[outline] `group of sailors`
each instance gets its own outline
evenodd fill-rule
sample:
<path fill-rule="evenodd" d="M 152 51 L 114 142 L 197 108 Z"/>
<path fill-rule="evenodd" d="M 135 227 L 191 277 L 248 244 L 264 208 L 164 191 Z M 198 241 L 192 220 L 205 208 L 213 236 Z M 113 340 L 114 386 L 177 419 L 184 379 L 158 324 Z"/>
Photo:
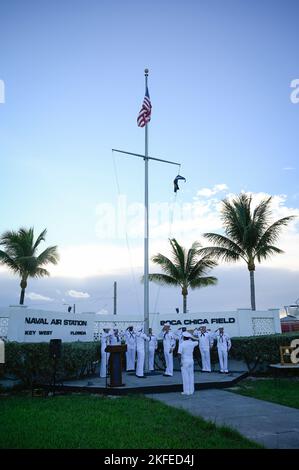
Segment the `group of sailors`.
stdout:
<path fill-rule="evenodd" d="M 185 327 L 180 328 L 175 332 L 172 331 L 169 323 L 165 323 L 162 330 L 158 336 L 153 333 L 151 327 L 147 336 L 141 326 L 135 330 L 131 325 L 123 333 L 116 329 L 104 329 L 101 338 L 101 360 L 100 377 L 106 377 L 109 358 L 109 354 L 106 350 L 107 345 L 114 345 L 121 344 L 123 340 L 127 346 L 126 357 L 126 369 L 129 373 L 134 371 L 137 377 L 144 378 L 145 347 L 145 343 L 148 343 L 149 358 L 149 371 L 154 371 L 154 363 L 155 353 L 158 347 L 158 339 L 162 339 L 165 362 L 166 366 L 163 376 L 173 376 L 173 354 L 178 339 L 179 344 L 178 351 L 180 361 L 183 384 L 183 394 L 188 395 L 194 393 L 194 350 L 197 345 L 200 352 L 202 364 L 202 372 L 211 373 L 211 363 L 210 352 L 216 340 L 219 362 L 219 373 L 228 373 L 228 353 L 231 347 L 231 341 L 229 336 L 225 333 L 223 327 L 218 328 L 215 332 L 208 331 L 205 326 L 197 328 L 192 331 L 187 331 Z"/>
<path fill-rule="evenodd" d="M 124 341 L 127 346 L 126 357 L 126 372 L 135 372 L 136 376 L 140 378 L 144 378 L 145 347 L 145 342 L 148 342 L 149 354 L 149 371 L 154 371 L 154 364 L 155 352 L 158 347 L 158 337 L 153 333 L 150 327 L 148 336 L 144 332 L 143 327 L 140 327 L 134 330 L 133 326 L 129 326 L 124 332 L 121 332 L 117 329 L 104 329 L 101 338 L 101 358 L 100 377 L 106 377 L 109 358 L 109 354 L 106 350 L 107 345 L 120 345 Z M 137 363 L 136 360 L 136 354 L 137 356 Z M 135 367 L 135 362 L 136 364 L 136 370 Z"/>

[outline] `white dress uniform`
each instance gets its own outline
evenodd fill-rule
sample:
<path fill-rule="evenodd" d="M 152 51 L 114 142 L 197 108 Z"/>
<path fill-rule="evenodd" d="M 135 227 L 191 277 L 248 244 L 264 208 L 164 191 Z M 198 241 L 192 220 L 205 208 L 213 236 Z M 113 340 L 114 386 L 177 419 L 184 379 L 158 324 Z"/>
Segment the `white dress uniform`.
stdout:
<path fill-rule="evenodd" d="M 101 356 L 100 373 L 100 377 L 105 378 L 107 374 L 107 368 L 109 360 L 110 353 L 105 352 L 106 347 L 110 344 L 111 332 L 105 333 L 107 332 L 103 332 L 101 335 Z"/>
<path fill-rule="evenodd" d="M 139 330 L 136 335 L 136 343 L 137 357 L 136 376 L 141 377 L 145 376 L 144 375 L 144 370 L 145 350 L 145 341 L 149 341 L 149 339 L 147 335 L 142 331 L 144 330 Z"/>
<path fill-rule="evenodd" d="M 119 332 L 115 332 L 115 330 L 113 330 L 113 334 L 112 332 L 110 340 L 110 345 L 120 345 L 121 343 L 121 334 Z"/>
<path fill-rule="evenodd" d="M 201 332 L 202 331 L 194 330 L 193 335 L 198 337 L 199 347 L 201 355 L 202 365 L 202 371 L 205 372 L 211 372 L 211 370 L 210 349 L 213 343 L 213 335 L 206 331 L 205 333 Z"/>
<path fill-rule="evenodd" d="M 183 331 L 180 329 L 176 331 L 175 334 L 175 338 L 178 339 L 179 343 L 179 346 L 183 341 Z"/>
<path fill-rule="evenodd" d="M 197 341 L 192 341 L 192 338 L 187 340 L 183 340 L 179 346 L 178 353 L 181 354 L 181 369 L 183 384 L 183 390 L 182 394 L 189 395 L 194 394 L 194 366 L 193 353 L 194 349 L 197 345 Z"/>
<path fill-rule="evenodd" d="M 136 333 L 133 331 L 126 330 L 125 334 L 124 334 L 127 347 L 126 356 L 126 370 L 129 371 L 135 370 L 136 349 Z"/>
<path fill-rule="evenodd" d="M 173 351 L 175 347 L 176 343 L 175 337 L 171 330 L 167 332 L 162 331 L 159 336 L 159 337 L 163 338 L 163 344 L 164 354 L 166 365 L 165 375 L 172 376 L 173 376 Z"/>
<path fill-rule="evenodd" d="M 154 362 L 155 352 L 158 346 L 158 343 L 157 336 L 153 334 L 151 335 L 149 335 L 149 371 L 153 371 L 154 369 Z"/>
<path fill-rule="evenodd" d="M 219 364 L 220 372 L 228 373 L 228 351 L 230 350 L 231 346 L 231 342 L 230 338 L 227 334 L 223 333 L 223 334 L 219 333 L 218 334 L 214 334 L 214 339 L 216 339 L 217 343 L 217 347 L 219 360 Z"/>

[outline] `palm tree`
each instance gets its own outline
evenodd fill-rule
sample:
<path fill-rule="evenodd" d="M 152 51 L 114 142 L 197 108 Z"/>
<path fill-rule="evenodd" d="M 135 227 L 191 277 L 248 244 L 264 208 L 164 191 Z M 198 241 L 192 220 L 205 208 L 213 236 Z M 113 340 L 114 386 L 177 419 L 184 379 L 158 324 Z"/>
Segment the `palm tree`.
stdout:
<path fill-rule="evenodd" d="M 251 205 L 253 196 L 242 193 L 230 202 L 227 198 L 222 201 L 222 209 L 221 216 L 226 236 L 214 233 L 205 233 L 204 236 L 215 246 L 203 248 L 202 252 L 217 259 L 221 259 L 228 262 L 235 262 L 241 260 L 246 262 L 250 275 L 251 303 L 252 310 L 256 310 L 254 274 L 256 261 L 260 263 L 262 261 L 277 253 L 283 253 L 283 251 L 274 245 L 278 238 L 282 227 L 287 225 L 295 216 L 290 216 L 282 218 L 271 224 L 270 221 L 271 214 L 270 205 L 272 197 L 264 199 L 252 210 Z"/>
<path fill-rule="evenodd" d="M 187 302 L 188 288 L 194 289 L 217 284 L 217 278 L 210 276 L 206 276 L 208 270 L 216 266 L 217 264 L 209 255 L 201 256 L 201 246 L 199 242 L 194 242 L 188 252 L 174 239 L 169 239 L 172 251 L 172 260 L 159 253 L 152 257 L 152 261 L 157 264 L 160 265 L 164 273 L 157 273 L 149 274 L 149 281 L 152 281 L 162 285 L 180 286 L 183 298 L 183 312 L 187 314 Z"/>
<path fill-rule="evenodd" d="M 47 231 L 46 229 L 42 231 L 34 242 L 34 228 L 21 228 L 17 231 L 8 231 L 2 234 L 0 238 L 0 245 L 5 246 L 5 251 L 0 250 L 0 263 L 5 265 L 14 273 L 19 275 L 21 279 L 20 286 L 21 287 L 20 304 L 23 306 L 25 294 L 25 290 L 27 286 L 27 281 L 29 277 L 36 278 L 40 278 L 51 274 L 43 267 L 49 263 L 57 264 L 59 257 L 57 250 L 57 246 L 52 246 L 47 248 L 37 256 L 37 249 L 41 242 L 44 241 Z"/>

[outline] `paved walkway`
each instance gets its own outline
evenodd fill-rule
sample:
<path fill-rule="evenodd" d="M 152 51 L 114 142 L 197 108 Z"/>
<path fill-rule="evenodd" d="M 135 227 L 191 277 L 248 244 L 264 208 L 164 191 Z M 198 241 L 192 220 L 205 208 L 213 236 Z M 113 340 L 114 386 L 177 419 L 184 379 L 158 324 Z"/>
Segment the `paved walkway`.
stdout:
<path fill-rule="evenodd" d="M 249 397 L 242 396 L 228 391 L 218 390 L 200 390 L 189 396 L 184 396 L 177 392 L 173 393 L 153 394 L 147 396 L 165 403 L 171 406 L 184 409 L 194 415 L 199 416 L 218 425 L 226 425 L 235 429 L 248 438 L 262 444 L 268 448 L 272 448 L 299 449 L 299 409 L 292 408 Z"/>

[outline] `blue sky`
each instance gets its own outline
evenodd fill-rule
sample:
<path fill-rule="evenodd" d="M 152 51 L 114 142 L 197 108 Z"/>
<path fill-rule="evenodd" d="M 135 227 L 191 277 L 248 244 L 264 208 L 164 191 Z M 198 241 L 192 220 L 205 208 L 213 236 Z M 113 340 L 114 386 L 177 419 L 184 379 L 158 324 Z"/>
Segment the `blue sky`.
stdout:
<path fill-rule="evenodd" d="M 149 132 L 149 149 L 151 155 L 182 162 L 181 172 L 187 179 L 177 197 L 179 204 L 193 204 L 199 190 L 225 184 L 226 189 L 209 196 L 213 199 L 243 190 L 277 196 L 277 214 L 299 210 L 298 143 L 299 104 L 290 102 L 291 81 L 299 77 L 297 55 L 299 6 L 297 0 L 266 0 L 246 2 L 242 0 L 154 1 L 97 1 L 93 0 L 31 1 L 4 0 L 1 4 L 0 27 L 0 78 L 5 84 L 5 103 L 0 105 L 1 206 L 0 230 L 34 225 L 36 232 L 48 227 L 47 244 L 58 244 L 62 253 L 69 251 L 69 258 L 80 252 L 80 260 L 96 246 L 105 251 L 106 257 L 95 257 L 94 262 L 102 265 L 99 272 L 90 257 L 83 270 L 74 263 L 65 270 L 62 256 L 61 272 L 49 281 L 32 282 L 30 290 L 53 299 L 58 304 L 65 292 L 60 285 L 86 292 L 95 300 L 111 274 L 126 276 L 126 283 L 142 295 L 142 288 L 132 280 L 132 263 L 138 279 L 143 237 L 132 236 L 129 241 L 134 257 L 133 263 L 120 262 L 128 255 L 125 240 L 116 238 L 103 240 L 99 238 L 97 207 L 105 202 L 115 208 L 120 191 L 130 204 L 143 202 L 143 161 L 116 155 L 114 167 L 111 149 L 118 148 L 142 153 L 144 149 L 144 131 L 136 126 L 136 119 L 144 94 L 144 67 L 150 67 L 149 86 L 153 109 Z M 172 182 L 177 173 L 174 167 L 152 163 L 150 167 L 150 199 L 153 204 L 173 202 Z M 5 304 L 18 294 L 17 282 L 3 274 L 5 281 L 14 283 L 9 297 L 3 292 L 1 302 Z M 293 247 L 290 256 L 295 257 L 299 231 L 294 227 L 287 245 Z M 274 269 L 287 269 L 294 275 L 297 268 L 284 257 Z M 224 292 L 221 282 L 217 288 L 218 304 L 212 307 L 221 310 Z M 275 301 L 282 304 L 290 284 L 280 286 L 281 295 Z M 242 284 L 243 296 L 236 307 L 247 303 L 248 286 Z M 289 295 L 289 303 L 299 296 L 294 278 L 294 286 Z M 203 308 L 209 309 L 211 295 L 206 289 Z M 261 293 L 265 306 L 271 303 L 271 294 Z M 179 239 L 186 244 L 192 240 L 187 232 Z M 201 298 L 202 293 L 194 293 L 194 309 Z M 129 305 L 124 297 L 120 302 L 124 311 Z M 168 291 L 160 306 L 167 308 Z M 109 268 L 109 256 L 113 258 L 114 273 Z M 230 267 L 225 267 L 225 276 L 233 275 Z M 157 239 L 152 245 L 152 251 L 159 245 Z M 82 281 L 72 281 L 71 273 Z M 115 166 L 119 183 L 119 192 L 116 183 Z"/>

